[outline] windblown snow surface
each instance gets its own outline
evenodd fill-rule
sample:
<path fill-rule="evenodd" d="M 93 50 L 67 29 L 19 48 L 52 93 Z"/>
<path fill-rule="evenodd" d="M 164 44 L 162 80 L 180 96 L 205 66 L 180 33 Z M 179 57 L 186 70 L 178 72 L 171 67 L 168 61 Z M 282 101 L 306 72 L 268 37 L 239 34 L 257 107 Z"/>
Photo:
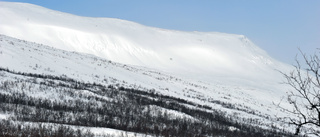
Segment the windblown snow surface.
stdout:
<path fill-rule="evenodd" d="M 288 90 L 287 86 L 280 84 L 284 80 L 278 70 L 287 72 L 292 69 L 289 65 L 280 62 L 274 59 L 244 36 L 240 35 L 212 32 L 184 32 L 150 27 L 119 19 L 82 17 L 60 12 L 29 4 L 0 2 L 0 26 L 1 42 L 0 67 L 22 72 L 56 75 L 64 75 L 82 81 L 102 83 L 113 84 L 121 83 L 126 87 L 133 87 L 145 89 L 154 89 L 159 93 L 181 98 L 223 110 L 229 115 L 233 115 L 245 118 L 254 118 L 265 123 L 259 126 L 267 128 L 273 126 L 284 126 L 277 122 L 275 115 L 286 116 L 273 103 L 278 103 Z M 232 109 L 213 103 L 213 99 L 234 104 L 240 109 Z"/>

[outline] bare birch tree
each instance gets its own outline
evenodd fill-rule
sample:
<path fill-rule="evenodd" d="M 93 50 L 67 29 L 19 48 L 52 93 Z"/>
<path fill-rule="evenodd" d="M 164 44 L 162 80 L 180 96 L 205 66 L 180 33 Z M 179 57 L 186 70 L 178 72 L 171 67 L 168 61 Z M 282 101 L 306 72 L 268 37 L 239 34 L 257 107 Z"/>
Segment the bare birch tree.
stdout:
<path fill-rule="evenodd" d="M 290 113 L 296 117 L 286 117 L 290 124 L 294 125 L 296 128 L 295 134 L 297 135 L 301 134 L 301 129 L 304 128 L 308 131 L 304 134 L 312 134 L 320 137 L 320 66 L 319 51 L 313 55 L 306 55 L 299 50 L 304 60 L 300 61 L 296 58 L 296 62 L 295 69 L 289 73 L 281 72 L 286 79 L 285 83 L 292 87 L 293 89 L 287 93 L 287 100 L 290 105 L 292 105 L 292 108 L 281 108 L 285 111 Z M 304 64 L 299 63 L 303 62 Z"/>

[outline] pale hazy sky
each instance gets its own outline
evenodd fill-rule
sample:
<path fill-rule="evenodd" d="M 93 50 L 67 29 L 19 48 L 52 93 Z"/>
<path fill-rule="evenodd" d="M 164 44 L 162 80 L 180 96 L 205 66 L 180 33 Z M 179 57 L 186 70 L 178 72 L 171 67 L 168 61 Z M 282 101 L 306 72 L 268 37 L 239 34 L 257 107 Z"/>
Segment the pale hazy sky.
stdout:
<path fill-rule="evenodd" d="M 219 32 L 239 34 L 245 35 L 257 45 L 269 53 L 272 57 L 293 65 L 295 55 L 298 53 L 298 46 L 303 51 L 310 54 L 315 52 L 315 48 L 320 48 L 320 0 L 228 0 L 0 0 L 1 1 L 10 1 L 31 3 L 51 9 L 78 15 L 82 16 L 97 17 L 106 17 L 123 19 L 149 26 L 175 30 L 190 31 Z"/>

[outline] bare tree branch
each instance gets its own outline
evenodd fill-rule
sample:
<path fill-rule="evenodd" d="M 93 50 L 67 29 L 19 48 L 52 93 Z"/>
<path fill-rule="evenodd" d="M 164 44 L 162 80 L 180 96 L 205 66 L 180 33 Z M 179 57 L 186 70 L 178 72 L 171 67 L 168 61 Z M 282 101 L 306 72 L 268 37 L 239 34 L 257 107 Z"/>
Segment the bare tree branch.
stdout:
<path fill-rule="evenodd" d="M 304 64 L 307 68 L 303 69 L 301 64 L 297 58 L 295 60 L 296 62 L 295 69 L 288 74 L 281 71 L 281 73 L 286 80 L 285 84 L 289 85 L 293 90 L 287 93 L 287 99 L 288 103 L 292 105 L 292 110 L 278 106 L 283 110 L 295 116 L 295 118 L 287 117 L 283 118 L 289 120 L 289 124 L 296 126 L 295 134 L 297 135 L 301 133 L 301 128 L 307 128 L 309 131 L 304 133 L 307 134 L 320 135 L 320 71 L 320 59 L 317 54 L 309 56 L 305 54 L 299 49 L 300 53 L 303 58 Z"/>

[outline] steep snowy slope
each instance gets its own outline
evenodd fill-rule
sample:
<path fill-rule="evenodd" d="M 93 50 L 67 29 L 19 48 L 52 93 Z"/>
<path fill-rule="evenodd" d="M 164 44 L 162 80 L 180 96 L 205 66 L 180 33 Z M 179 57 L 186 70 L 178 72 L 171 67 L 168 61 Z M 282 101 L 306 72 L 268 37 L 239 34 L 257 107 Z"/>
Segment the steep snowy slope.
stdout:
<path fill-rule="evenodd" d="M 0 2 L 0 33 L 22 39 L 37 42 L 68 51 L 74 51 L 96 55 L 113 61 L 159 69 L 186 77 L 209 81 L 227 79 L 226 81 L 231 81 L 235 78 L 235 83 L 245 80 L 251 81 L 265 83 L 265 80 L 270 81 L 274 81 L 279 80 L 279 73 L 274 70 L 285 66 L 270 57 L 262 50 L 256 46 L 248 39 L 245 36 L 239 35 L 211 32 L 206 33 L 202 32 L 186 32 L 160 29 L 145 26 L 135 23 L 118 19 L 82 17 L 60 12 L 29 4 L 21 3 L 14 3 Z"/>

